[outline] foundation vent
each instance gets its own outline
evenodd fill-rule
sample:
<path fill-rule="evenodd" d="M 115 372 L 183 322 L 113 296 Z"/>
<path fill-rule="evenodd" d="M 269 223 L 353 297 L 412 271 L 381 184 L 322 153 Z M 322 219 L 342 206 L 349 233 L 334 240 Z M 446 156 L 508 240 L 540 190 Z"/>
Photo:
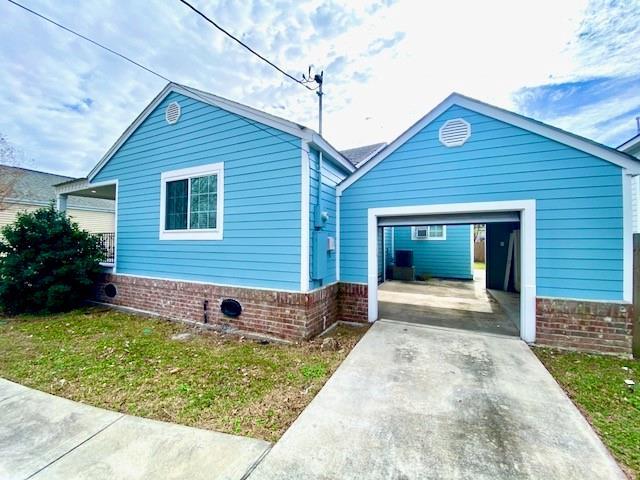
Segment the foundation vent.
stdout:
<path fill-rule="evenodd" d="M 448 147 L 455 147 L 463 145 L 469 138 L 471 134 L 471 125 L 462 118 L 457 118 L 446 121 L 439 131 L 439 139 L 442 144 Z"/>
<path fill-rule="evenodd" d="M 181 113 L 181 109 L 180 105 L 176 102 L 171 102 L 167 107 L 165 113 L 165 118 L 168 124 L 175 124 L 179 120 Z"/>

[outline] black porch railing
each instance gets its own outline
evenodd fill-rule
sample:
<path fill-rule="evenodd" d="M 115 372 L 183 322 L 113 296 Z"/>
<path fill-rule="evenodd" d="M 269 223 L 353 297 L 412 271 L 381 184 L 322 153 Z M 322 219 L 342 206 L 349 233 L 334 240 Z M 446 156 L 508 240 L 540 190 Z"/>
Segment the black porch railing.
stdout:
<path fill-rule="evenodd" d="M 103 262 L 108 263 L 114 263 L 115 259 L 115 234 L 112 232 L 108 233 L 99 233 L 95 234 L 99 241 L 101 247 L 104 253 L 104 258 Z"/>

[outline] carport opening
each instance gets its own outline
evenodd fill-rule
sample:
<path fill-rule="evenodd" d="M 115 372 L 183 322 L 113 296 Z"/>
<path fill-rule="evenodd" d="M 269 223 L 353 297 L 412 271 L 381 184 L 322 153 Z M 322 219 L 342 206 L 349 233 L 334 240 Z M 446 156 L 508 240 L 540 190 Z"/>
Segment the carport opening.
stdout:
<path fill-rule="evenodd" d="M 521 266 L 520 243 L 520 216 L 518 212 L 502 212 L 498 215 L 453 215 L 423 216 L 419 218 L 379 218 L 378 223 L 378 317 L 428 325 L 516 336 L 520 335 L 520 278 Z"/>

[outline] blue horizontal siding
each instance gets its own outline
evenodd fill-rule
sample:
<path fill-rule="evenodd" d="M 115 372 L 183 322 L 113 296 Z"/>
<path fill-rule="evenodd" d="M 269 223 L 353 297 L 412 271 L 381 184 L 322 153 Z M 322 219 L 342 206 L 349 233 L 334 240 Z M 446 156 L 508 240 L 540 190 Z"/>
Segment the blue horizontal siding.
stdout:
<path fill-rule="evenodd" d="M 601 300 L 622 300 L 623 242 L 622 180 L 620 167 L 565 145 L 454 105 L 343 192 L 341 203 L 341 280 L 350 282 L 367 283 L 367 209 L 377 207 L 532 199 L 537 199 L 537 295 L 544 296 Z M 462 147 L 446 148 L 438 141 L 438 130 L 447 119 L 462 117 L 472 125 L 472 136 Z"/>
<path fill-rule="evenodd" d="M 300 230 L 301 160 L 300 139 L 265 125 L 255 126 L 252 121 L 213 106 L 172 92 L 134 132 L 93 181 L 119 179 L 117 273 L 255 287 L 294 290 L 300 290 Z M 224 161 L 224 240 L 159 241 L 160 177 L 162 172 Z M 164 119 L 164 109 L 173 100 L 181 104 L 181 117 L 176 125 L 168 125 Z"/>
<path fill-rule="evenodd" d="M 412 240 L 411 227 L 394 227 L 394 242 L 396 250 L 412 250 L 415 269 L 417 275 L 428 275 L 432 277 L 467 279 L 473 279 L 473 274 L 471 263 L 471 225 L 448 225 L 446 229 L 446 240 L 429 241 L 425 240 Z"/>
<path fill-rule="evenodd" d="M 323 210 L 329 213 L 329 218 L 322 229 L 331 237 L 336 237 L 336 217 L 337 213 L 336 204 L 336 185 L 346 178 L 347 173 L 328 161 L 325 156 L 323 160 L 321 193 Z M 309 228 L 310 236 L 314 229 L 314 209 L 317 201 L 319 154 L 318 150 L 311 148 L 309 154 L 310 180 L 310 192 L 309 205 L 310 217 Z M 337 280 L 336 269 L 336 251 L 327 253 L 327 275 L 322 281 L 318 280 L 311 280 L 309 285 L 311 289 L 333 283 Z M 310 263 L 310 272 L 312 271 L 313 261 L 313 248 L 311 248 L 309 261 Z"/>

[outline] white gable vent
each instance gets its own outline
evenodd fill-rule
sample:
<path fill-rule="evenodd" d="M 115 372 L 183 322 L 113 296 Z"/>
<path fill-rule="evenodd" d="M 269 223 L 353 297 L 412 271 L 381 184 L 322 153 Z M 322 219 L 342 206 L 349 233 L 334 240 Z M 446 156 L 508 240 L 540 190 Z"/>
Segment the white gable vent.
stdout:
<path fill-rule="evenodd" d="M 442 144 L 448 147 L 454 147 L 463 145 L 469 138 L 471 134 L 471 125 L 462 118 L 457 118 L 446 121 L 439 131 L 439 139 Z"/>
<path fill-rule="evenodd" d="M 175 124 L 180 117 L 181 113 L 181 109 L 180 105 L 176 102 L 171 102 L 167 107 L 165 113 L 165 119 L 168 124 Z"/>

